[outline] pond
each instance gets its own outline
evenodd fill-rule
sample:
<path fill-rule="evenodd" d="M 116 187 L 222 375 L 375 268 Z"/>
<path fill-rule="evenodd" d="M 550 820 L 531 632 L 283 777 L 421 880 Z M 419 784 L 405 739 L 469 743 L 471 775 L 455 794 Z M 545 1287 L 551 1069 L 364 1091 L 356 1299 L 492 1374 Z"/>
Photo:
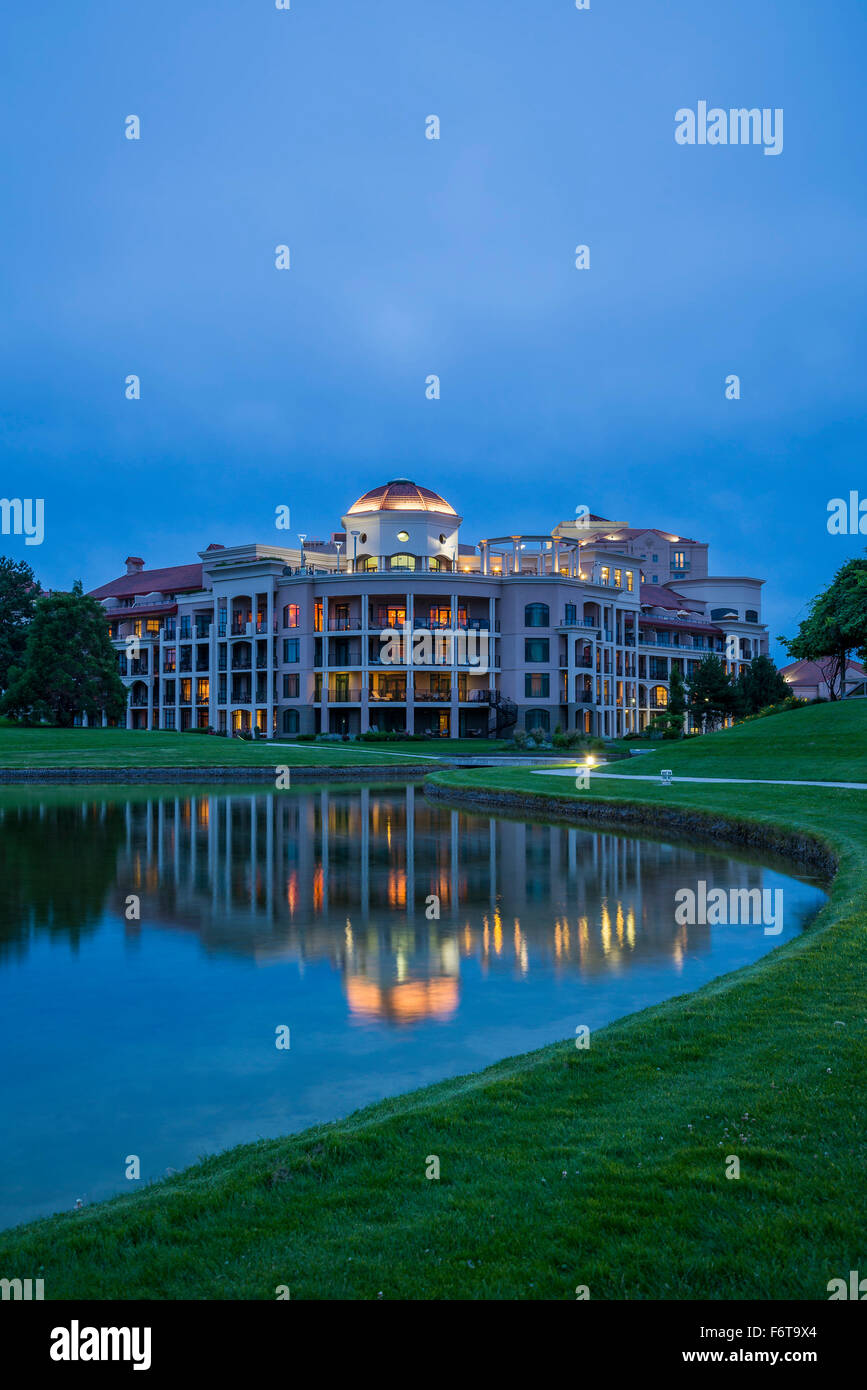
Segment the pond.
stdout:
<path fill-rule="evenodd" d="M 367 1103 L 542 1046 L 683 992 L 751 961 L 804 929 L 826 898 L 818 883 L 771 859 L 681 842 L 459 811 L 426 799 L 419 786 L 278 791 L 186 788 L 5 789 L 0 797 L 0 991 L 7 1043 L 0 1093 L 0 1224 L 7 1225 L 130 1189 L 127 1161 L 137 1155 L 144 1182 L 237 1143 L 278 1135 L 341 1116 Z M 778 926 L 683 924 L 674 896 L 713 889 L 761 889 L 785 908 Z"/>

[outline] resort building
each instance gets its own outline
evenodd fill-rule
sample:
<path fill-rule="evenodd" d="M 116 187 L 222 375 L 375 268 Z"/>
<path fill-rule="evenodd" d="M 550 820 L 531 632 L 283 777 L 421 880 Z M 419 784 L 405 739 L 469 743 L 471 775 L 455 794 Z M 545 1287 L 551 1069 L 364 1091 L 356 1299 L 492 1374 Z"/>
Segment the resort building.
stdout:
<path fill-rule="evenodd" d="M 513 727 L 572 730 L 613 737 L 637 730 L 667 706 L 672 669 L 686 678 L 709 651 L 718 655 L 734 673 L 769 646 L 761 612 L 762 579 L 708 576 L 706 544 L 652 528 L 631 528 L 591 515 L 557 525 L 548 534 L 513 534 L 464 543 L 456 510 L 437 493 L 401 478 L 368 491 L 350 507 L 328 542 L 302 539 L 296 548 L 261 542 L 229 548 L 211 543 L 194 563 L 149 571 L 139 557 L 127 557 L 125 574 L 91 592 L 103 603 L 122 677 L 130 692 L 127 727 L 143 729 L 202 729 L 280 737 L 303 733 L 356 734 L 374 729 L 461 737 L 495 735 Z"/>

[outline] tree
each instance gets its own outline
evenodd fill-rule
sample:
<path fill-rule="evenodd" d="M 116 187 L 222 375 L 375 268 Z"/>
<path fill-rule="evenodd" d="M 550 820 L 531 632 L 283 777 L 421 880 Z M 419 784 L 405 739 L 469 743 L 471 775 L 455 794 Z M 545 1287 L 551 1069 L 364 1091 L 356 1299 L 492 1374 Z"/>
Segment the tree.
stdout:
<path fill-rule="evenodd" d="M 126 710 L 127 692 L 118 674 L 116 653 L 111 643 L 102 606 L 84 594 L 81 582 L 76 580 L 71 593 L 56 594 L 37 600 L 33 618 L 28 628 L 23 662 L 10 670 L 9 687 L 0 705 L 3 712 L 18 717 L 52 722 L 62 727 L 71 727 L 76 715 L 86 713 L 90 722 L 99 721 L 103 710 L 109 718 L 119 718 Z"/>
<path fill-rule="evenodd" d="M 681 721 L 686 710 L 686 692 L 682 676 L 678 667 L 672 664 L 669 682 L 669 690 L 668 711 L 670 715 L 678 717 Z"/>
<path fill-rule="evenodd" d="M 737 709 L 737 693 L 735 685 L 724 664 L 716 655 L 709 654 L 698 665 L 688 681 L 690 710 L 694 724 L 711 728 Z"/>
<path fill-rule="evenodd" d="M 848 661 L 854 650 L 862 657 L 867 656 L 867 559 L 852 559 L 840 569 L 828 589 L 813 599 L 807 618 L 800 623 L 797 637 L 781 640 L 789 655 L 797 659 L 820 663 L 825 674 L 831 699 L 845 698 Z"/>
<path fill-rule="evenodd" d="M 0 557 L 0 692 L 8 686 L 10 668 L 20 663 L 23 657 L 28 626 L 32 618 L 40 587 L 32 568 L 25 561 L 15 561 L 7 557 Z"/>
<path fill-rule="evenodd" d="M 789 698 L 792 692 L 772 660 L 764 653 L 753 658 L 749 665 L 742 670 L 737 682 L 740 699 L 740 712 L 746 715 L 757 713 L 761 709 Z"/>

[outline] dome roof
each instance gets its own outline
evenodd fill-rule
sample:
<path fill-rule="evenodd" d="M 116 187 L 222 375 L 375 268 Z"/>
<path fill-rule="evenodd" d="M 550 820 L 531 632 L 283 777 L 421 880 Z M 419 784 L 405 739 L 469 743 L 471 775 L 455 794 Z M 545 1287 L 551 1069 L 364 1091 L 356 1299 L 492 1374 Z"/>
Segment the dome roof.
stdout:
<path fill-rule="evenodd" d="M 405 510 L 433 512 L 456 516 L 453 507 L 438 494 L 407 479 L 396 479 L 368 491 L 353 504 L 346 515 L 353 515 L 392 510 L 400 511 Z"/>

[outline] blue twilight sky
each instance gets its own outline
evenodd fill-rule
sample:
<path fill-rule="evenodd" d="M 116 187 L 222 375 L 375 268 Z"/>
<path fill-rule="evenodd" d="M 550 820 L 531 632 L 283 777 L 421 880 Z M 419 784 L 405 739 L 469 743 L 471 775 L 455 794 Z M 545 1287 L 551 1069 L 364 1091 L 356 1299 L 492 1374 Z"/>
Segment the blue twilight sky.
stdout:
<path fill-rule="evenodd" d="M 130 551 L 153 565 L 189 562 L 209 541 L 288 540 L 273 524 L 278 503 L 309 536 L 325 536 L 362 490 L 400 475 L 442 491 L 465 517 L 464 538 L 549 528 L 584 504 L 623 523 L 656 525 L 711 542 L 713 572 L 764 576 L 771 634 L 792 632 L 805 603 L 866 540 L 826 534 L 827 500 L 867 486 L 864 467 L 865 130 L 863 95 L 867 22 L 864 0 L 596 0 L 582 13 L 568 0 L 296 0 L 283 12 L 271 0 L 9 1 L 0 28 L 3 216 L 0 369 L 4 497 L 45 497 L 44 545 L 0 536 L 3 551 L 29 560 L 46 586 L 95 585 L 119 574 Z M 784 108 L 784 152 L 771 158 L 755 147 L 680 147 L 674 139 L 676 109 L 708 105 Z M 126 374 L 141 376 L 141 401 L 124 399 Z M 577 243 L 591 246 L 590 271 L 573 268 Z M 742 399 L 725 400 L 726 374 L 740 375 Z M 291 246 L 291 270 L 274 269 L 277 244 Z M 123 138 L 127 115 L 141 117 L 141 141 Z M 441 376 L 441 400 L 425 400 L 427 374 Z M 424 139 L 427 115 L 440 116 L 441 140 Z"/>

